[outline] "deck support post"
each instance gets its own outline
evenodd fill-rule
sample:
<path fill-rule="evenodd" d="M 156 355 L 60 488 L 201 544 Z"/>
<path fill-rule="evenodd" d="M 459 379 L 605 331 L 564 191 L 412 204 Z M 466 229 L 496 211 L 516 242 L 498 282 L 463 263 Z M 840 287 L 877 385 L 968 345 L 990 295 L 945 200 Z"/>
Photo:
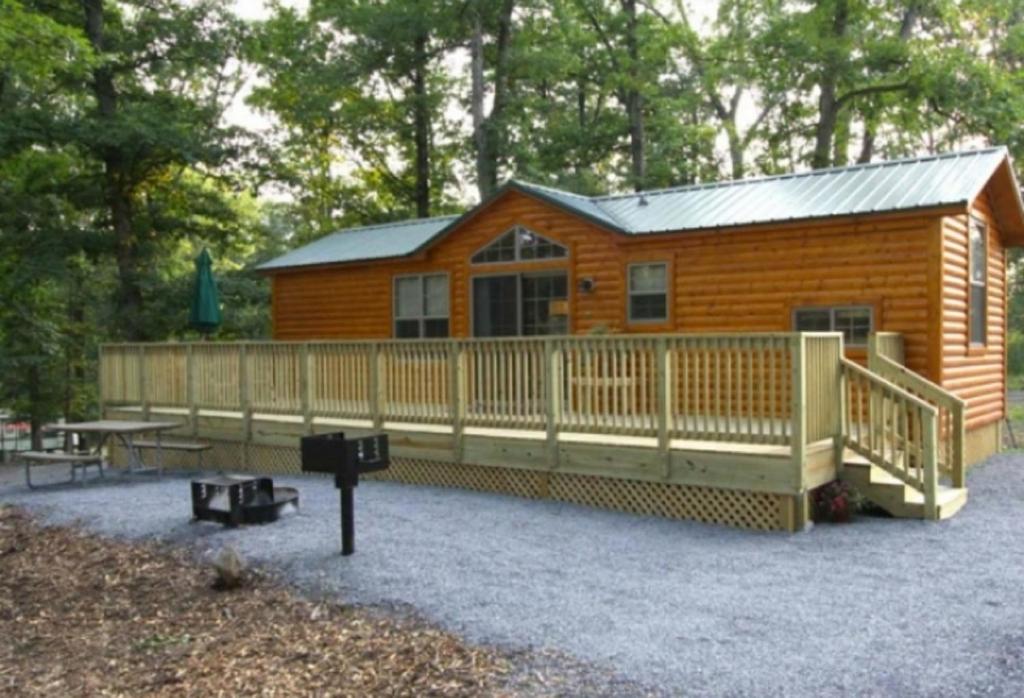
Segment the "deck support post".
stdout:
<path fill-rule="evenodd" d="M 931 520 L 937 520 L 939 516 L 937 500 L 938 488 L 938 454 L 937 411 L 933 410 L 930 414 L 926 412 L 922 421 L 923 475 L 925 514 L 925 518 Z"/>
<path fill-rule="evenodd" d="M 150 416 L 150 406 L 147 394 L 146 377 L 146 360 L 145 345 L 138 345 L 138 374 L 139 398 L 142 417 L 144 421 L 148 421 Z"/>
<path fill-rule="evenodd" d="M 791 398 L 791 420 L 792 424 L 790 444 L 795 477 L 794 482 L 798 494 L 803 495 L 806 490 L 805 460 L 806 460 L 807 405 L 806 336 L 802 333 L 798 333 L 792 338 L 790 347 L 792 379 Z"/>
<path fill-rule="evenodd" d="M 369 404 L 370 420 L 375 431 L 380 430 L 383 423 L 381 410 L 383 401 L 382 396 L 383 387 L 380 345 L 375 342 L 370 345 L 369 368 Z"/>
<path fill-rule="evenodd" d="M 836 432 L 834 436 L 834 459 L 837 475 L 841 476 L 844 469 L 846 438 L 848 432 L 850 415 L 848 410 L 849 390 L 848 381 L 841 367 L 841 361 L 844 355 L 844 350 L 840 339 L 839 360 L 840 364 L 836 371 L 836 393 L 837 401 Z"/>
<path fill-rule="evenodd" d="M 672 375 L 671 356 L 666 338 L 660 337 L 655 340 L 656 413 L 657 421 L 657 446 L 659 453 L 659 459 L 663 464 L 663 470 L 662 475 L 667 479 L 671 474 L 670 433 L 670 426 L 675 399 L 674 380 Z"/>
<path fill-rule="evenodd" d="M 106 390 L 107 381 L 104 375 L 106 361 L 104 356 L 106 349 L 106 345 L 100 345 L 98 351 L 97 368 L 97 379 L 98 383 L 97 388 L 98 407 L 100 418 L 104 420 L 107 399 Z M 5 436 L 2 423 L 0 423 L 0 465 L 6 456 L 6 451 L 4 442 Z"/>
<path fill-rule="evenodd" d="M 951 408 L 951 425 L 952 433 L 950 442 L 952 453 L 949 454 L 952 486 L 958 488 L 966 488 L 966 472 L 964 455 L 965 433 L 965 406 L 963 402 L 959 402 Z M 999 443 L 1002 443 L 1001 437 Z"/>
<path fill-rule="evenodd" d="M 195 373 L 195 358 L 194 345 L 190 342 L 186 347 L 186 403 L 190 428 L 190 433 L 193 437 L 197 436 L 199 431 Z"/>
<path fill-rule="evenodd" d="M 303 430 L 305 434 L 313 434 L 313 418 L 311 406 L 311 393 L 310 386 L 311 364 L 311 356 L 308 342 L 304 342 L 300 346 L 299 354 L 300 406 L 303 423 Z"/>
<path fill-rule="evenodd" d="M 250 405 L 250 392 L 247 353 L 247 347 L 246 343 L 239 343 L 239 365 L 238 369 L 239 383 L 239 404 L 242 415 L 243 458 L 245 467 L 250 467 L 250 448 L 253 430 L 252 425 L 252 411 Z"/>
<path fill-rule="evenodd" d="M 456 463 L 463 463 L 463 428 L 465 409 L 464 402 L 464 365 L 462 347 L 458 340 L 450 340 L 447 350 L 449 417 L 452 429 L 452 449 L 453 457 Z"/>
<path fill-rule="evenodd" d="M 561 419 L 561 410 L 563 399 L 562 352 L 556 345 L 554 340 L 546 339 L 544 345 L 545 396 L 546 440 L 545 448 L 548 467 L 553 470 L 557 468 L 560 462 L 558 432 Z"/>

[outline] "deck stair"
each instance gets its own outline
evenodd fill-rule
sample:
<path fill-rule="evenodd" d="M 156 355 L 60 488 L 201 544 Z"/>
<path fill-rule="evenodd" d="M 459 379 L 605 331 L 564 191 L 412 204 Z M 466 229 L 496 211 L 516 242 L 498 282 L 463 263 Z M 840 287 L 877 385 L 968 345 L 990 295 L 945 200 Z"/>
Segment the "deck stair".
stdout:
<path fill-rule="evenodd" d="M 864 497 L 896 518 L 912 518 L 927 519 L 924 494 L 908 485 L 882 468 L 872 464 L 865 458 L 847 450 L 841 475 L 841 479 L 854 486 Z M 947 519 L 952 517 L 963 507 L 967 500 L 967 488 L 955 487 L 939 484 L 936 493 L 937 519 Z"/>

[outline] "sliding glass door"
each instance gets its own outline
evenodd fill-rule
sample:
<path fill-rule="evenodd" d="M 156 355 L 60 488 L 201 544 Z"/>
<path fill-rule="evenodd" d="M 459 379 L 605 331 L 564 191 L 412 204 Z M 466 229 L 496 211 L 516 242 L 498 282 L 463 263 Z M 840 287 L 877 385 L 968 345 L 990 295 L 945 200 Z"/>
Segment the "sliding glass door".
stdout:
<path fill-rule="evenodd" d="M 564 271 L 553 273 L 515 274 L 473 277 L 472 285 L 473 334 L 478 337 L 523 336 L 562 334 L 568 333 L 567 301 L 568 297 L 567 275 Z"/>

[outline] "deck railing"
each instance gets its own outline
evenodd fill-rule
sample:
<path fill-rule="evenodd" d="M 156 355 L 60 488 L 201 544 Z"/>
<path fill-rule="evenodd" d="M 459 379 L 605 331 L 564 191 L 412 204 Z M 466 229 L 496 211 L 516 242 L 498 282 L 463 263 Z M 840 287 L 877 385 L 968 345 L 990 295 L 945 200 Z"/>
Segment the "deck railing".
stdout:
<path fill-rule="evenodd" d="M 924 495 L 926 517 L 937 518 L 938 471 L 937 424 L 938 411 L 935 407 L 865 368 L 844 358 L 840 361 L 842 382 L 842 402 L 845 406 L 846 423 L 843 429 L 845 446 Z"/>
<path fill-rule="evenodd" d="M 938 412 L 939 468 L 949 473 L 953 487 L 964 487 L 966 483 L 964 448 L 966 403 L 955 395 L 904 366 L 904 348 L 903 337 L 898 333 L 876 333 L 871 336 L 868 346 L 868 369 L 934 406 Z"/>
<path fill-rule="evenodd" d="M 293 415 L 310 423 L 319 418 L 363 420 L 370 424 L 441 425 L 452 429 L 491 428 L 545 432 L 550 439 L 563 432 L 616 434 L 655 439 L 658 446 L 668 450 L 670 441 L 718 441 L 799 447 L 838 435 L 838 417 L 834 397 L 838 384 L 838 359 L 842 350 L 840 334 L 790 334 L 614 336 L 412 341 L 186 343 L 105 345 L 101 351 L 101 398 L 106 405 L 137 405 L 147 409 L 226 413 L 249 418 L 254 414 Z"/>

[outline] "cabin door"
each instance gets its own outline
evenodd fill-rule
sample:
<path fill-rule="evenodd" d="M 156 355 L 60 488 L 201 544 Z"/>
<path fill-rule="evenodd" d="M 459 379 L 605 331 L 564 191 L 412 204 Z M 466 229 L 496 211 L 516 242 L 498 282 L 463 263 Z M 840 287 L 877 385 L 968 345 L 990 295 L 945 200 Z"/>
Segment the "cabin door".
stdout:
<path fill-rule="evenodd" d="M 473 334 L 477 337 L 523 336 L 565 334 L 568 330 L 567 302 L 568 296 L 567 274 L 563 272 L 529 273 L 474 277 L 472 283 Z"/>

